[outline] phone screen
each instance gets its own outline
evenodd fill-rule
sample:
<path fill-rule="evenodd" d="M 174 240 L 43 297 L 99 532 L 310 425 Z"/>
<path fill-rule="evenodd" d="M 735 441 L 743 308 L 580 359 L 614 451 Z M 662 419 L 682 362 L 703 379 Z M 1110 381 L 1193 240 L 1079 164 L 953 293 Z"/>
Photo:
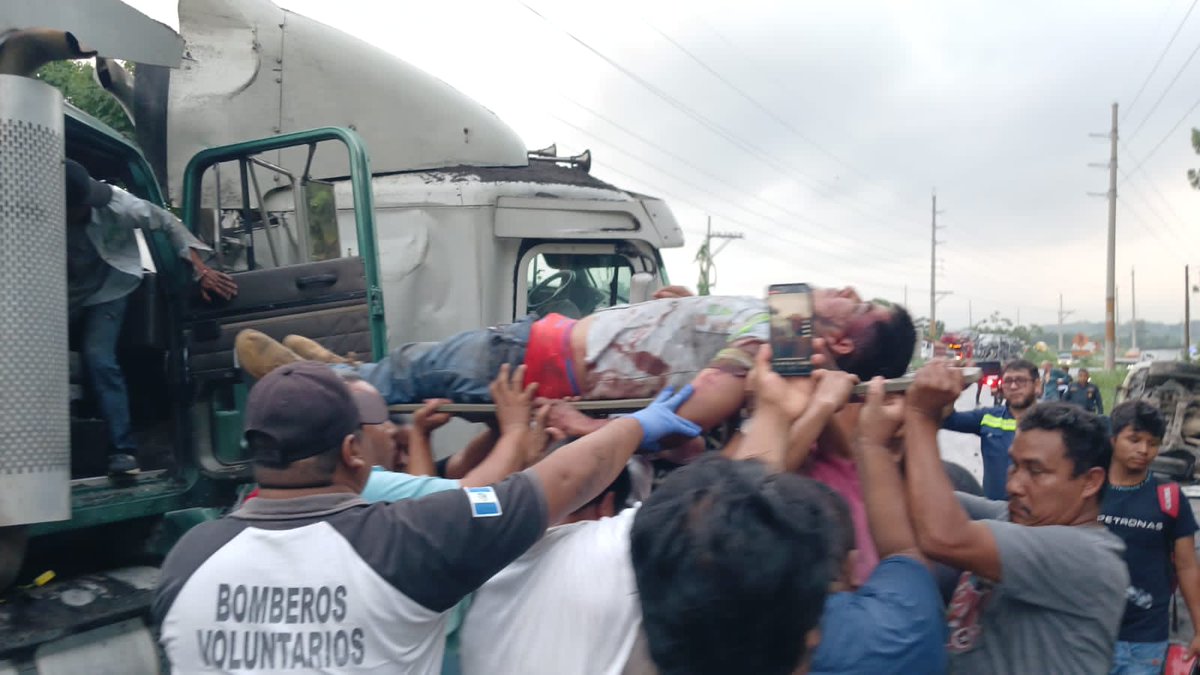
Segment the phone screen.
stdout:
<path fill-rule="evenodd" d="M 812 367 L 812 297 L 810 288 L 806 283 L 773 285 L 768 288 L 767 301 L 770 318 L 770 341 L 772 349 L 772 368 L 781 375 L 796 376 L 810 374 Z"/>

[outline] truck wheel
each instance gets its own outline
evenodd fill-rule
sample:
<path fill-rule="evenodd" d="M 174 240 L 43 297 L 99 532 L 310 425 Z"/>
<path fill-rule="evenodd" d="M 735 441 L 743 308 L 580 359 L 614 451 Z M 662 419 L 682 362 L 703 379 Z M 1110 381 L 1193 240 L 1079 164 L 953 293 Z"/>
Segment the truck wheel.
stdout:
<path fill-rule="evenodd" d="M 12 584 L 21 568 L 25 554 L 28 537 L 27 527 L 23 525 L 0 527 L 0 592 L 4 591 Z"/>

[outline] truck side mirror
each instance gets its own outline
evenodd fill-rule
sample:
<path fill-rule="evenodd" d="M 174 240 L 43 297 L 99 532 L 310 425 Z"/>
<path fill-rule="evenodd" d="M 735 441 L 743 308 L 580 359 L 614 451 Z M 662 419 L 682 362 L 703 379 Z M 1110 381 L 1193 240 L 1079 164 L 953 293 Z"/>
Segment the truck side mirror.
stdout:
<path fill-rule="evenodd" d="M 650 300 L 655 289 L 656 291 L 655 276 L 647 272 L 637 272 L 632 275 L 630 282 L 629 300 L 630 304 L 634 304 L 644 302 Z"/>

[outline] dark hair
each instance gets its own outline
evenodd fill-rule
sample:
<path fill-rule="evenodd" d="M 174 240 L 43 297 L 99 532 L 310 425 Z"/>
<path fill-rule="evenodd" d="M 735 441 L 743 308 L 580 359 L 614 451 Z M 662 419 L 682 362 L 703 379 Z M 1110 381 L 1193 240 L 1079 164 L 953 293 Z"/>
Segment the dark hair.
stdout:
<path fill-rule="evenodd" d="M 1026 371 L 1035 382 L 1040 379 L 1038 367 L 1030 361 L 1024 358 L 1020 358 L 1009 361 L 1005 364 L 1002 370 L 1002 374 L 1011 371 Z"/>
<path fill-rule="evenodd" d="M 888 320 L 874 323 L 864 331 L 864 339 L 859 340 L 854 351 L 838 360 L 838 366 L 865 381 L 878 375 L 888 378 L 900 377 L 905 373 L 912 358 L 916 341 L 916 331 L 911 317 L 904 307 L 896 304 L 889 307 L 890 315 Z"/>
<path fill-rule="evenodd" d="M 943 460 L 943 467 L 955 491 L 982 497 L 984 496 L 984 492 L 979 482 L 970 471 L 958 464 L 950 461 Z"/>
<path fill-rule="evenodd" d="M 1113 408 L 1110 419 L 1112 430 L 1111 434 L 1114 439 L 1125 427 L 1132 427 L 1133 431 L 1146 432 L 1161 440 L 1166 430 L 1166 421 L 1159 409 L 1141 398 L 1124 402 Z"/>
<path fill-rule="evenodd" d="M 1093 468 L 1102 468 L 1106 474 L 1112 459 L 1112 445 L 1106 422 L 1097 415 L 1088 412 L 1076 405 L 1067 402 L 1054 401 L 1036 404 L 1022 418 L 1019 424 L 1019 431 L 1039 430 L 1060 432 L 1069 457 L 1074 464 L 1072 476 L 1077 477 Z M 1097 497 L 1103 497 L 1105 481 Z"/>
<path fill-rule="evenodd" d="M 606 494 L 610 492 L 614 493 L 614 508 L 617 513 L 627 507 L 627 503 L 632 490 L 632 479 L 628 467 L 622 469 L 614 481 L 607 486 L 603 491 L 581 508 L 585 508 L 600 503 Z"/>
<path fill-rule="evenodd" d="M 631 554 L 649 650 L 661 675 L 701 675 L 743 672 L 764 675 L 789 675 L 806 657 L 805 634 L 818 626 L 834 570 L 830 554 L 835 534 L 826 500 L 812 480 L 788 473 L 770 473 L 761 463 L 710 455 L 673 472 L 640 508 L 631 530 Z"/>

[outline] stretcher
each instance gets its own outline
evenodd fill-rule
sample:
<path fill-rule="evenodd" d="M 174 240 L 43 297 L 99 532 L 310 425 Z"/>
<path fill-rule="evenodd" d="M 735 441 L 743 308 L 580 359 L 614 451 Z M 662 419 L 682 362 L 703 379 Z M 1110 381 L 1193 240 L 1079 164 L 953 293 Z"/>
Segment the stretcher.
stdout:
<path fill-rule="evenodd" d="M 569 403 L 584 414 L 601 415 L 628 413 L 643 409 L 654 400 L 649 398 L 577 401 Z M 495 403 L 449 403 L 439 407 L 438 411 L 451 414 L 469 421 L 487 421 L 495 416 Z M 390 413 L 411 414 L 420 409 L 424 404 L 416 403 L 414 404 L 396 404 L 388 406 Z"/>
<path fill-rule="evenodd" d="M 570 403 L 578 410 L 588 415 L 603 415 L 633 412 L 643 409 L 651 403 L 653 399 L 647 398 L 575 401 Z M 449 403 L 440 407 L 438 412 L 444 412 L 471 421 L 485 421 L 495 416 L 495 403 Z M 903 377 L 885 380 L 885 392 L 903 392 L 913 383 L 913 375 L 908 375 Z M 391 404 L 388 411 L 398 414 L 411 414 L 423 407 L 423 403 Z M 982 370 L 977 367 L 961 368 L 965 385 L 975 384 L 982 378 Z M 867 383 L 859 383 L 854 390 L 854 397 L 859 399 L 867 393 Z"/>

